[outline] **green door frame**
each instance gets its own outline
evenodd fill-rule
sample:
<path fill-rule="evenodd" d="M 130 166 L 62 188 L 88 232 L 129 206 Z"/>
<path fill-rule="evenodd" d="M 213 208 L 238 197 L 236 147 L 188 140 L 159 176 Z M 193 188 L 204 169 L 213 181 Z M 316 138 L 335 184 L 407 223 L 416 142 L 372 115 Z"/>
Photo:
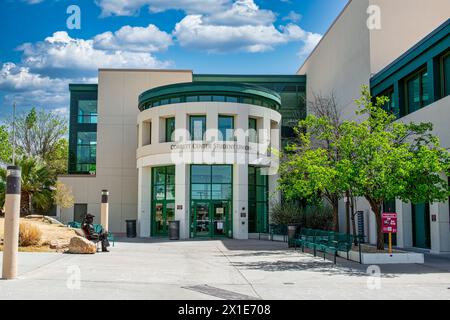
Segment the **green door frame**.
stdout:
<path fill-rule="evenodd" d="M 190 230 L 192 238 L 219 238 L 232 237 L 232 226 L 230 220 L 232 214 L 231 207 L 232 209 L 231 200 L 191 200 L 191 209 L 190 222 L 191 230 Z M 198 215 L 197 211 L 198 209 L 197 204 L 206 204 L 208 207 L 208 229 L 207 234 L 203 235 L 197 235 L 197 219 Z M 216 221 L 215 219 L 214 204 L 225 204 L 225 220 L 223 228 L 225 230 L 225 234 L 221 235 L 215 233 L 215 225 Z"/>
<path fill-rule="evenodd" d="M 175 201 L 173 200 L 155 200 L 152 205 L 151 224 L 152 226 L 151 231 L 151 235 L 156 237 L 161 236 L 167 236 L 168 234 L 168 224 L 169 220 L 167 218 L 167 205 L 169 204 L 173 204 L 173 215 L 175 215 Z M 163 220 L 162 232 L 157 232 L 156 227 L 156 208 L 158 204 L 162 204 L 162 222 Z"/>

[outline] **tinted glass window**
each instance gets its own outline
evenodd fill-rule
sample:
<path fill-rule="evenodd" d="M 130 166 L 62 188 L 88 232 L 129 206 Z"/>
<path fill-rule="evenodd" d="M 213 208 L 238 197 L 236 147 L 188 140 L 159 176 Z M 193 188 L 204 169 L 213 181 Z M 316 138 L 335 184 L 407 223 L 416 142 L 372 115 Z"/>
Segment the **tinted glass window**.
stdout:
<path fill-rule="evenodd" d="M 190 130 L 191 140 L 196 141 L 203 141 L 206 130 L 206 116 L 191 116 L 190 119 Z"/>
<path fill-rule="evenodd" d="M 234 117 L 230 116 L 219 116 L 218 122 L 219 138 L 220 141 L 233 141 L 234 139 Z"/>
<path fill-rule="evenodd" d="M 251 118 L 249 118 L 249 142 L 256 143 L 257 143 L 258 140 L 257 135 L 257 119 Z"/>
<path fill-rule="evenodd" d="M 175 127 L 175 118 L 171 117 L 173 118 L 167 118 L 166 121 L 166 137 L 165 141 L 168 142 L 173 142 L 174 140 L 173 133 L 174 135 Z"/>

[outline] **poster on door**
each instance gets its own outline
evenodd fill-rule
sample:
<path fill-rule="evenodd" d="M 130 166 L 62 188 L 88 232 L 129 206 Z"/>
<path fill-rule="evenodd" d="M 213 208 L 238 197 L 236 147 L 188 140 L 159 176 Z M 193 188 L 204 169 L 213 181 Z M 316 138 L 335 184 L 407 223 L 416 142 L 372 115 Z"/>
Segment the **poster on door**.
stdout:
<path fill-rule="evenodd" d="M 382 229 L 383 233 L 397 233 L 397 214 L 395 213 L 382 213 Z"/>

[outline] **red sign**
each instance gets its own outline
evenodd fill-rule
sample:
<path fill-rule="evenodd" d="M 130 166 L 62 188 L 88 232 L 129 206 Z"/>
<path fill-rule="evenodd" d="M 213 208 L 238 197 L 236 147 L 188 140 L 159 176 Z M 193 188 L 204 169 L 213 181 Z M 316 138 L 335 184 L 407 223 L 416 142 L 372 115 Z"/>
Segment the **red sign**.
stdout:
<path fill-rule="evenodd" d="M 382 227 L 383 233 L 397 233 L 397 214 L 395 213 L 382 213 Z"/>

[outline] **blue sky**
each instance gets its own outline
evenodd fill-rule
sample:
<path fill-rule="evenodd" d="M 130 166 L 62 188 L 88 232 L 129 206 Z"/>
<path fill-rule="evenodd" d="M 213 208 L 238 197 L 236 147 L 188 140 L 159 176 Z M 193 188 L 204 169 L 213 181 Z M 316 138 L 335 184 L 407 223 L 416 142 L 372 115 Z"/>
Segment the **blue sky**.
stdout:
<path fill-rule="evenodd" d="M 17 101 L 19 112 L 28 110 L 32 107 L 51 109 L 67 115 L 69 98 L 68 83 L 95 83 L 99 67 L 163 68 L 192 69 L 196 73 L 271 74 L 294 74 L 348 1 L 346 0 L 80 0 L 2 0 L 0 6 L 0 119 L 10 115 L 12 100 Z M 66 22 L 69 16 L 66 11 L 70 5 L 77 5 L 81 11 L 81 30 L 70 30 Z"/>

